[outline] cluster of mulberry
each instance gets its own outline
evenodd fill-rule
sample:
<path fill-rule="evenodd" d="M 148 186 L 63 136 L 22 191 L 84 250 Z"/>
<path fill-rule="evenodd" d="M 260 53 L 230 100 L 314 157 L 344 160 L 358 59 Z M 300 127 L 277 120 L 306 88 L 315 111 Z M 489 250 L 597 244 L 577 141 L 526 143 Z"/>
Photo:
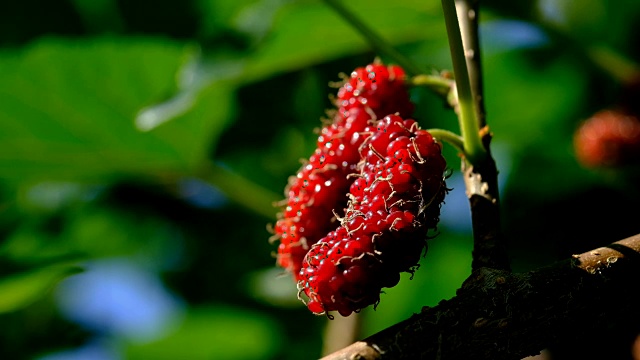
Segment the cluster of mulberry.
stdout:
<path fill-rule="evenodd" d="M 426 246 L 427 230 L 435 228 L 446 189 L 444 181 L 445 162 L 439 144 L 411 118 L 415 107 L 410 99 L 404 70 L 400 66 L 375 63 L 355 69 L 339 88 L 334 102 L 336 107 L 332 120 L 320 129 L 316 150 L 285 187 L 286 203 L 274 227 L 273 239 L 278 241 L 277 264 L 292 274 L 311 311 L 317 315 L 337 310 L 343 317 L 378 302 L 381 288 L 396 286 L 402 271 L 413 272 Z"/>
<path fill-rule="evenodd" d="M 361 149 L 362 160 L 357 178 L 351 186 L 349 204 L 339 227 L 313 245 L 305 257 L 299 276 L 299 287 L 308 299 L 307 306 L 312 312 L 320 314 L 329 311 L 337 311 L 344 316 L 378 302 L 382 287 L 394 287 L 399 281 L 401 272 L 413 272 L 426 246 L 427 231 L 436 226 L 446 189 L 443 176 L 446 165 L 440 146 L 427 131 L 420 129 L 415 121 L 395 115 L 390 115 L 365 130 L 374 134 L 366 139 Z"/>
<path fill-rule="evenodd" d="M 277 255 L 277 264 L 291 272 L 298 281 L 303 258 L 311 246 L 336 227 L 335 214 L 342 214 L 347 204 L 347 194 L 352 181 L 348 176 L 355 171 L 360 158 L 358 150 L 364 139 L 364 131 L 372 119 L 381 118 L 391 112 L 398 112 L 406 116 L 412 114 L 414 106 L 410 99 L 405 81 L 406 75 L 401 67 L 394 65 L 386 65 L 376 62 L 363 67 L 356 68 L 340 87 L 334 101 L 336 108 L 331 122 L 324 125 L 320 130 L 315 151 L 295 175 L 291 177 L 285 190 L 286 204 L 275 225 L 273 239 L 279 240 Z"/>

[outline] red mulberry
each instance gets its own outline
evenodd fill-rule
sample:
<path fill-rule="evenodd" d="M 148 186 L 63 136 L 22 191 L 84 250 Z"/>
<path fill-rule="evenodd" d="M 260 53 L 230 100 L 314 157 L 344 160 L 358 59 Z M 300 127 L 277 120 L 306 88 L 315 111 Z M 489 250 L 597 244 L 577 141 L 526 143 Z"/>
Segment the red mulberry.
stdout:
<path fill-rule="evenodd" d="M 427 231 L 436 227 L 446 191 L 444 176 L 446 163 L 441 153 L 441 145 L 425 130 L 421 130 L 415 121 L 395 115 L 390 115 L 365 130 L 371 134 L 359 149 L 363 160 L 358 165 L 359 173 L 350 188 L 350 199 L 340 226 L 313 245 L 305 257 L 298 278 L 298 288 L 308 297 L 307 306 L 312 312 L 320 314 L 330 311 L 338 311 L 341 315 L 346 316 L 367 306 L 378 303 L 382 287 L 394 287 L 399 281 L 401 272 L 414 272 L 422 253 L 426 250 Z"/>
<path fill-rule="evenodd" d="M 291 177 L 285 190 L 286 204 L 274 227 L 274 239 L 279 239 L 277 264 L 291 272 L 299 280 L 299 271 L 302 265 L 302 261 L 310 246 L 336 227 L 335 214 L 342 215 L 347 204 L 349 187 L 354 180 L 347 175 L 356 172 L 356 166 L 360 159 L 358 150 L 364 139 L 363 132 L 378 117 L 397 112 L 404 114 L 412 112 L 413 108 L 405 82 L 405 74 L 401 67 L 391 65 L 387 66 L 376 62 L 365 67 L 356 69 L 340 88 L 335 102 L 336 108 L 332 123 L 327 124 L 320 129 L 316 151 L 300 169 L 295 177 Z"/>
<path fill-rule="evenodd" d="M 583 166 L 591 168 L 600 167 L 613 167 L 626 165 L 640 162 L 640 119 L 636 116 L 615 110 L 603 110 L 594 114 L 580 125 L 574 136 L 574 148 L 577 159 Z"/>
<path fill-rule="evenodd" d="M 412 115 L 414 110 L 414 105 L 411 101 L 407 93 L 405 80 L 406 74 L 402 68 L 396 65 L 390 65 L 388 66 L 378 62 L 375 62 L 364 67 L 357 68 L 351 73 L 349 78 L 339 90 L 336 105 L 343 108 L 348 109 L 365 105 L 372 109 L 378 118 L 382 118 L 387 115 L 397 113 L 401 116 L 408 117 Z"/>

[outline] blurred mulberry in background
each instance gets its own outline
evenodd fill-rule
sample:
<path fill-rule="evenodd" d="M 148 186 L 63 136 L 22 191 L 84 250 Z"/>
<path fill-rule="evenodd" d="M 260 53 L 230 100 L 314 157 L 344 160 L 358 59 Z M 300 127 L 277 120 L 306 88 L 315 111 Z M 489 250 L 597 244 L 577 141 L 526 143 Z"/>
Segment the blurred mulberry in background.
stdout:
<path fill-rule="evenodd" d="M 640 163 L 640 120 L 637 115 L 614 109 L 606 109 L 597 112 L 581 123 L 575 134 L 574 143 L 576 157 L 580 164 L 587 168 L 614 167 Z"/>

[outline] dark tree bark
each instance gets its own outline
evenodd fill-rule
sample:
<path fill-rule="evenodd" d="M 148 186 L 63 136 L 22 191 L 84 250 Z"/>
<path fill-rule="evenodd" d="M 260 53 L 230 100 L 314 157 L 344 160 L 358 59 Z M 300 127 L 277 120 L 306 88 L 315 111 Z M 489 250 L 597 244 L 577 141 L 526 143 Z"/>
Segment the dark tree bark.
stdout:
<path fill-rule="evenodd" d="M 322 360 L 355 359 L 367 360 L 376 359 L 521 359 L 526 356 L 539 354 L 541 350 L 566 341 L 572 341 L 603 330 L 607 325 L 632 321 L 640 322 L 640 234 L 530 272 L 513 274 L 507 271 L 482 268 L 477 270 L 466 280 L 453 298 L 441 302 L 433 308 L 425 308 L 408 319 L 341 350 L 326 356 Z"/>

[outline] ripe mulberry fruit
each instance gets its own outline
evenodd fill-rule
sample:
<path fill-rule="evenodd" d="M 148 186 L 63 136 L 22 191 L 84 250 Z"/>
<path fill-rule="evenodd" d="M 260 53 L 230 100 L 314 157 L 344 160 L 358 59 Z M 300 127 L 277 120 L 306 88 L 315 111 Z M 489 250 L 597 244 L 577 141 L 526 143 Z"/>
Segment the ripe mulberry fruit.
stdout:
<path fill-rule="evenodd" d="M 378 301 L 382 287 L 393 287 L 399 282 L 401 272 L 413 273 L 418 264 L 421 254 L 426 251 L 428 230 L 436 228 L 446 191 L 445 176 L 446 163 L 441 153 L 441 145 L 425 130 L 421 130 L 413 119 L 404 119 L 396 115 L 390 115 L 365 130 L 371 134 L 359 149 L 363 160 L 358 165 L 359 172 L 350 187 L 350 199 L 344 216 L 340 220 L 340 226 L 313 245 L 305 257 L 299 274 L 298 289 L 306 296 L 308 309 L 317 315 L 335 310 L 344 317 Z"/>
<path fill-rule="evenodd" d="M 348 109 L 365 105 L 372 109 L 378 118 L 380 119 L 387 115 L 398 113 L 398 115 L 405 117 L 410 117 L 413 113 L 415 106 L 408 95 L 405 81 L 406 75 L 405 71 L 400 66 L 394 65 L 385 65 L 379 62 L 375 62 L 364 67 L 356 68 L 345 81 L 339 90 L 336 102 L 336 106 Z"/>
<path fill-rule="evenodd" d="M 576 157 L 579 163 L 588 168 L 607 167 L 617 167 L 640 162 L 640 121 L 638 117 L 622 111 L 609 109 L 599 111 L 583 122 L 576 131 L 574 137 L 574 148 Z"/>
<path fill-rule="evenodd" d="M 349 188 L 353 180 L 347 176 L 355 172 L 357 164 L 360 160 L 359 148 L 364 140 L 364 133 L 367 127 L 378 118 L 393 113 L 409 114 L 413 109 L 405 79 L 405 72 L 397 65 L 384 65 L 379 62 L 375 62 L 364 67 L 357 68 L 338 90 L 332 122 L 326 124 L 320 129 L 316 149 L 309 159 L 290 180 L 285 190 L 286 203 L 274 227 L 274 240 L 279 240 L 277 255 L 277 264 L 292 273 L 297 282 L 303 258 L 311 246 L 337 226 L 335 214 L 342 215 L 347 205 Z"/>

